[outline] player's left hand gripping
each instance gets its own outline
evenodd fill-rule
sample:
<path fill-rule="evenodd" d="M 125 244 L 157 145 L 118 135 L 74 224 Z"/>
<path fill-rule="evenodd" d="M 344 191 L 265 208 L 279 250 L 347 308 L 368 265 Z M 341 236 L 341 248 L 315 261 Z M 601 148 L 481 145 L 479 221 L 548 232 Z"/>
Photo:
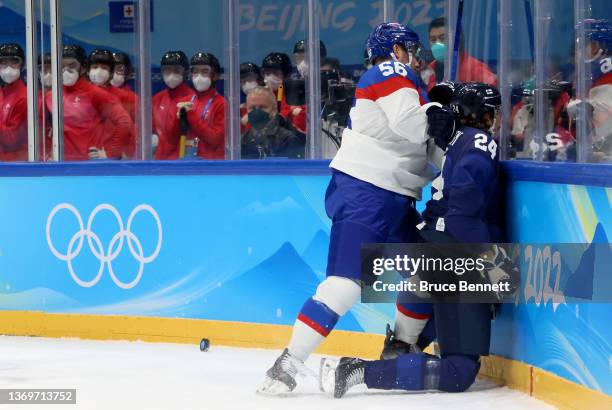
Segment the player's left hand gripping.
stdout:
<path fill-rule="evenodd" d="M 480 272 L 482 277 L 487 280 L 492 284 L 507 283 L 509 284 L 507 292 L 497 292 L 496 295 L 500 301 L 506 296 L 514 293 L 520 284 L 520 272 L 517 265 L 514 262 L 507 254 L 504 248 L 497 245 L 493 245 L 494 256 L 491 260 L 484 263 L 485 269 Z"/>
<path fill-rule="evenodd" d="M 427 132 L 430 137 L 434 138 L 435 143 L 442 149 L 445 150 L 453 137 L 455 129 L 455 120 L 454 115 L 451 109 L 447 107 L 431 106 L 426 110 L 427 119 L 428 123 Z"/>

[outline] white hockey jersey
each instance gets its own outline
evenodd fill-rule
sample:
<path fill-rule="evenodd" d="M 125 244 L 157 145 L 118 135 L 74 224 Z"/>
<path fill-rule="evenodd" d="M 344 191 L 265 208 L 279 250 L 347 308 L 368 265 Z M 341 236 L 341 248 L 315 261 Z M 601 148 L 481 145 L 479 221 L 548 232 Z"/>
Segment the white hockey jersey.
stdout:
<path fill-rule="evenodd" d="M 443 152 L 433 144 L 426 132 L 427 120 L 426 111 L 430 106 L 439 104 L 427 102 L 427 98 L 418 85 L 419 83 L 414 73 L 404 64 L 394 61 L 387 61 L 371 68 L 362 76 L 357 86 L 354 106 L 351 110 L 349 127 L 343 131 L 342 144 L 330 166 L 335 169 L 384 189 L 419 199 L 423 188 L 434 176 L 429 160 L 436 162 L 439 168 Z"/>

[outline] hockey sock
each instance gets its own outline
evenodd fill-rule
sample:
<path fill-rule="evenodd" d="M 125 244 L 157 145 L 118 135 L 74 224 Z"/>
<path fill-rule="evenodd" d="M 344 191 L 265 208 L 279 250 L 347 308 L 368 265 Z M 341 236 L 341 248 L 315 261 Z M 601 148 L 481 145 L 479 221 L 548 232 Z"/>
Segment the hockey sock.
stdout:
<path fill-rule="evenodd" d="M 430 303 L 398 303 L 396 305 L 396 316 L 394 333 L 397 339 L 413 345 L 417 343 L 419 336 L 425 327 L 432 314 L 433 308 Z"/>
<path fill-rule="evenodd" d="M 288 348 L 290 353 L 295 357 L 305 361 L 335 326 L 339 318 L 345 314 L 359 299 L 361 289 L 359 285 L 351 279 L 335 276 L 329 276 L 320 284 L 314 297 L 306 301 L 300 312 L 296 321 Z"/>

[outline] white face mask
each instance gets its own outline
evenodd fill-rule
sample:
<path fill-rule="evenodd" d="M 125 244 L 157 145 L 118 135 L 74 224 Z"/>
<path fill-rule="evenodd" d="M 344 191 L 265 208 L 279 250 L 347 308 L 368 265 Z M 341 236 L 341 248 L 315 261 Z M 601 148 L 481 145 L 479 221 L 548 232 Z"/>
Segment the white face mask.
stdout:
<path fill-rule="evenodd" d="M 304 60 L 303 60 L 297 65 L 297 69 L 301 77 L 306 77 L 306 76 L 308 72 L 308 65 L 306 61 Z"/>
<path fill-rule="evenodd" d="M 91 82 L 96 85 L 101 86 L 105 85 L 108 81 L 110 77 L 110 73 L 108 70 L 101 68 L 96 68 L 89 71 L 89 77 Z"/>
<path fill-rule="evenodd" d="M 52 76 L 51 72 L 45 72 L 47 73 L 40 72 L 40 76 L 41 84 L 42 84 L 44 88 L 51 88 L 52 86 Z"/>
<path fill-rule="evenodd" d="M 69 69 L 68 68 L 63 70 L 63 85 L 69 87 L 74 86 L 78 80 L 79 78 L 79 73 L 77 70 Z"/>
<path fill-rule="evenodd" d="M 282 80 L 277 76 L 273 74 L 269 74 L 265 76 L 264 81 L 265 83 L 268 87 L 269 88 L 274 91 L 278 90 L 278 89 L 282 83 Z"/>
<path fill-rule="evenodd" d="M 20 70 L 9 66 L 8 66 L 1 70 L 0 71 L 0 77 L 4 83 L 8 84 L 12 84 L 13 83 L 18 79 L 19 79 L 21 74 Z"/>
<path fill-rule="evenodd" d="M 247 94 L 258 86 L 258 83 L 255 81 L 246 81 L 242 86 L 242 90 L 245 95 Z"/>
<path fill-rule="evenodd" d="M 196 74 L 198 75 L 193 76 L 192 81 L 195 88 L 198 92 L 203 92 L 208 90 L 211 86 L 212 82 L 210 77 L 199 74 Z"/>
<path fill-rule="evenodd" d="M 171 89 L 175 89 L 183 83 L 183 76 L 179 74 L 173 73 L 169 73 L 171 74 L 164 74 L 163 76 L 163 80 L 167 87 Z"/>
<path fill-rule="evenodd" d="M 122 87 L 125 83 L 126 79 L 124 75 L 114 73 L 113 77 L 111 80 L 111 85 L 117 88 L 118 88 Z"/>

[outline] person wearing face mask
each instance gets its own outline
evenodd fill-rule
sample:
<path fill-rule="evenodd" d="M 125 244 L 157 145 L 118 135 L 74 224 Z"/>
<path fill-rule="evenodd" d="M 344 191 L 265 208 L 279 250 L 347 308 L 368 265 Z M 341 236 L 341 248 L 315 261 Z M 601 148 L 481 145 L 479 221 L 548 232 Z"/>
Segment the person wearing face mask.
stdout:
<path fill-rule="evenodd" d="M 0 76 L 2 83 L 0 90 L 0 161 L 28 161 L 27 109 L 27 89 L 21 76 L 25 60 L 24 51 L 18 44 L 11 44 L 0 45 Z"/>
<path fill-rule="evenodd" d="M 98 49 L 91 52 L 88 58 L 89 78 L 91 83 L 103 89 L 116 97 L 119 101 L 126 112 L 130 115 L 131 121 L 130 131 L 128 139 L 122 142 L 122 159 L 131 159 L 134 153 L 136 138 L 135 111 L 135 101 L 124 90 L 111 85 L 116 65 L 116 61 L 111 51 Z"/>
<path fill-rule="evenodd" d="M 285 394 L 295 389 L 297 383 L 295 375 L 307 373 L 304 362 L 333 329 L 338 321 L 361 297 L 361 245 L 365 243 L 402 243 L 419 242 L 416 226 L 421 220 L 414 204 L 421 199 L 422 188 L 434 177 L 428 160 L 436 153 L 441 154 L 427 132 L 428 112 L 442 109 L 439 103 L 429 103 L 425 92 L 420 88 L 416 70 L 419 66 L 416 54 L 420 46 L 419 37 L 414 31 L 399 23 L 382 23 L 373 30 L 366 42 L 368 57 L 373 66 L 361 77 L 356 90 L 354 105 L 350 112 L 350 126 L 343 131 L 342 144 L 331 164 L 332 177 L 326 193 L 325 206 L 332 223 L 326 277 L 317 288 L 315 295 L 305 302 L 295 322 L 289 344 L 266 374 L 266 378 L 258 391 L 270 395 Z"/>
<path fill-rule="evenodd" d="M 308 65 L 306 59 L 306 40 L 300 40 L 295 44 L 293 49 L 294 61 L 296 67 L 297 73 L 295 73 L 294 78 L 299 79 L 303 79 L 307 76 L 308 70 Z M 325 44 L 320 40 L 320 60 L 323 61 L 327 56 L 327 52 Z"/>
<path fill-rule="evenodd" d="M 431 20 L 429 27 L 429 39 L 434 61 L 430 63 L 429 68 L 436 75 L 431 75 L 423 79 L 430 89 L 438 83 L 443 82 L 446 61 L 448 42 L 445 25 L 445 18 L 442 17 Z M 468 54 L 464 47 L 463 33 L 460 37 L 459 56 L 459 64 L 457 72 L 457 82 L 480 82 L 492 85 L 497 85 L 497 80 L 495 75 L 487 65 Z"/>
<path fill-rule="evenodd" d="M 179 103 L 179 107 L 184 107 L 187 112 L 187 119 L 189 130 L 187 145 L 192 147 L 199 157 L 207 159 L 225 159 L 225 111 L 226 103 L 225 98 L 216 91 L 215 85 L 220 76 L 221 68 L 219 61 L 213 54 L 200 52 L 195 54 L 191 60 L 191 80 L 196 93 L 196 98 L 194 102 Z"/>
<path fill-rule="evenodd" d="M 290 59 L 286 54 L 274 52 L 267 55 L 262 62 L 262 69 L 264 76 L 264 83 L 276 96 L 279 103 L 279 113 L 301 133 L 306 133 L 306 105 L 296 106 L 287 104 L 283 89 L 283 82 L 290 76 L 292 68 Z"/>
<path fill-rule="evenodd" d="M 255 63 L 250 62 L 245 62 L 240 65 L 241 98 L 240 112 L 241 120 L 241 135 L 245 135 L 250 128 L 248 121 L 248 114 L 246 106 L 246 96 L 254 89 L 264 84 L 260 69 Z"/>
<path fill-rule="evenodd" d="M 130 116 L 134 124 L 132 131 L 132 137 L 126 143 L 124 147 L 123 159 L 132 159 L 135 153 L 135 146 L 137 135 L 137 111 L 139 104 L 139 99 L 136 93 L 130 87 L 126 82 L 132 72 L 132 66 L 131 61 L 128 55 L 122 52 L 114 52 L 112 55 L 114 63 L 114 69 L 111 77 L 109 91 L 119 99 L 122 105 Z"/>
<path fill-rule="evenodd" d="M 247 134 L 243 136 L 241 150 L 243 159 L 262 159 L 270 157 L 282 157 L 294 159 L 303 159 L 305 152 L 305 137 L 294 130 L 278 113 L 276 101 L 273 93 L 267 88 L 258 86 L 247 95 L 247 106 L 249 121 L 251 127 Z"/>
<path fill-rule="evenodd" d="M 51 57 L 50 53 L 46 53 L 38 56 L 38 65 L 40 85 L 38 92 L 38 104 L 39 126 L 39 135 L 44 137 L 39 139 L 40 161 L 46 161 L 52 158 L 52 119 L 50 113 L 44 109 L 44 96 L 48 90 L 52 89 Z"/>
<path fill-rule="evenodd" d="M 120 159 L 122 155 L 123 142 L 129 139 L 131 131 L 132 123 L 130 116 L 124 109 L 118 99 L 102 87 L 94 85 L 87 77 L 97 77 L 98 80 L 105 75 L 88 75 L 87 58 L 84 49 L 77 45 L 65 45 L 62 52 L 63 103 L 64 121 L 64 160 L 69 161 L 78 161 L 90 159 Z M 52 91 L 48 90 L 45 95 L 45 107 L 51 114 L 53 100 Z"/>
<path fill-rule="evenodd" d="M 153 112 L 153 132 L 158 138 L 158 145 L 155 151 L 155 160 L 172 160 L 179 159 L 181 144 L 181 136 L 187 137 L 186 131 L 181 124 L 181 118 L 185 119 L 187 110 L 183 103 L 194 103 L 197 97 L 195 92 L 186 82 L 189 72 L 189 60 L 183 51 L 169 51 L 161 58 L 161 68 L 163 80 L 166 88 L 155 95 L 152 100 Z"/>

